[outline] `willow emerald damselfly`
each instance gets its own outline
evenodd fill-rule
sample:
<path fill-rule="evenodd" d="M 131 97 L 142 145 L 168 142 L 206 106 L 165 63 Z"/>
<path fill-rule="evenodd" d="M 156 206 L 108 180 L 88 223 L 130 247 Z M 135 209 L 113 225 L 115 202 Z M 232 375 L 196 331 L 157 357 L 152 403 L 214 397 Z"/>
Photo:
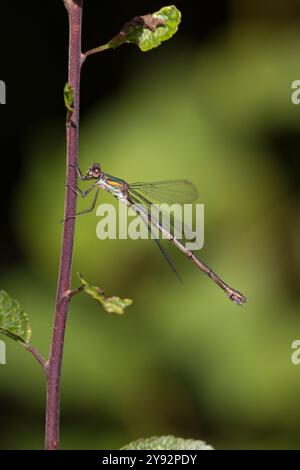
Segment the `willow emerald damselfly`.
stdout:
<path fill-rule="evenodd" d="M 217 285 L 219 286 L 234 303 L 241 305 L 246 302 L 246 298 L 242 293 L 231 287 L 226 283 L 191 250 L 186 248 L 185 244 L 179 239 L 155 217 L 151 216 L 150 208 L 152 203 L 150 199 L 171 204 L 177 202 L 181 204 L 193 203 L 197 197 L 197 190 L 191 182 L 183 179 L 162 181 L 151 183 L 137 183 L 129 184 L 124 180 L 104 173 L 98 163 L 94 163 L 84 175 L 78 169 L 78 175 L 82 181 L 95 180 L 93 184 L 85 192 L 77 188 L 72 188 L 80 197 L 85 197 L 94 190 L 96 191 L 92 206 L 88 209 L 78 213 L 76 215 L 81 215 L 92 211 L 95 207 L 100 189 L 106 190 L 137 213 L 144 221 L 147 225 L 150 231 L 157 230 L 183 253 L 203 272 Z M 157 239 L 156 241 L 174 271 L 175 269 L 164 248 Z"/>

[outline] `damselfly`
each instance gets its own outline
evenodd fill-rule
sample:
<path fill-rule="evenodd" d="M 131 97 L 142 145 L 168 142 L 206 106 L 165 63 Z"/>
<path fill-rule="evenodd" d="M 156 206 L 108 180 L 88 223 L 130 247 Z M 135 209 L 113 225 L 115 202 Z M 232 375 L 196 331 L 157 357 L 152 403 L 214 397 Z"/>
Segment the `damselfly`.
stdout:
<path fill-rule="evenodd" d="M 184 243 L 171 233 L 158 219 L 151 217 L 149 210 L 151 203 L 149 198 L 171 204 L 177 202 L 181 204 L 192 203 L 197 197 L 197 191 L 194 185 L 187 180 L 162 181 L 153 183 L 137 183 L 129 184 L 123 180 L 107 174 L 103 172 L 99 164 L 95 162 L 84 175 L 78 170 L 79 178 L 84 181 L 89 180 L 95 180 L 91 187 L 84 192 L 78 188 L 72 188 L 76 193 L 82 197 L 86 197 L 92 190 L 96 190 L 95 196 L 92 205 L 89 209 L 83 211 L 76 214 L 79 215 L 90 212 L 94 209 L 100 189 L 108 191 L 120 201 L 135 211 L 144 221 L 147 225 L 150 232 L 154 228 L 159 231 L 162 235 L 178 248 L 203 272 L 216 284 L 224 290 L 229 299 L 238 304 L 244 304 L 247 298 L 241 293 L 228 285 L 191 250 L 187 249 Z M 157 239 L 157 243 L 173 269 L 173 265 L 164 248 Z"/>

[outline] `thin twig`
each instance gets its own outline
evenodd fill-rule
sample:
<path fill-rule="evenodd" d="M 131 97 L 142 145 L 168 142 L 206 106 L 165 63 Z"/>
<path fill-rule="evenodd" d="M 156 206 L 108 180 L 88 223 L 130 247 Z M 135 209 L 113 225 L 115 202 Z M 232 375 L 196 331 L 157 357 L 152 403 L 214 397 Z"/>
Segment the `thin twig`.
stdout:
<path fill-rule="evenodd" d="M 79 108 L 80 75 L 81 61 L 81 29 L 83 0 L 64 0 L 69 15 L 69 55 L 68 82 L 74 91 L 74 111 L 70 117 L 66 119 L 67 156 L 66 173 L 66 186 L 64 220 L 59 272 L 53 333 L 51 347 L 47 369 L 47 391 L 46 414 L 45 448 L 49 450 L 58 449 L 59 445 L 60 392 L 62 359 L 63 355 L 64 341 L 69 299 L 64 296 L 65 292 L 70 290 L 71 274 L 74 238 L 76 205 L 76 194 L 71 188 L 76 186 L 77 172 L 76 174 L 78 150 Z"/>
<path fill-rule="evenodd" d="M 78 294 L 83 291 L 84 287 L 85 286 L 79 286 L 79 287 L 72 290 L 68 290 L 64 293 L 64 297 L 68 299 L 70 299 L 74 296 Z"/>
<path fill-rule="evenodd" d="M 21 343 L 27 351 L 31 353 L 40 365 L 41 365 L 45 372 L 47 372 L 47 363 L 45 359 L 39 352 L 39 351 L 30 344 L 26 343 Z"/>
<path fill-rule="evenodd" d="M 87 57 L 91 55 L 96 54 L 103 51 L 111 48 L 110 44 L 108 43 L 103 45 L 102 45 L 95 48 L 89 50 L 84 53 L 81 54 L 81 65 L 83 64 Z"/>

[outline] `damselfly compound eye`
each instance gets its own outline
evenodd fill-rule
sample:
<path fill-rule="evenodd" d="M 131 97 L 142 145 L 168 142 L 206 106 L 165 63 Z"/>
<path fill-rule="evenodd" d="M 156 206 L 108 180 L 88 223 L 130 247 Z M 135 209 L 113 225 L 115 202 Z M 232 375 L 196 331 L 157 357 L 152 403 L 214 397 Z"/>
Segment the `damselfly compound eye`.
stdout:
<path fill-rule="evenodd" d="M 101 175 L 101 167 L 98 163 L 94 163 L 89 169 L 88 172 L 88 176 L 89 176 L 96 179 Z"/>

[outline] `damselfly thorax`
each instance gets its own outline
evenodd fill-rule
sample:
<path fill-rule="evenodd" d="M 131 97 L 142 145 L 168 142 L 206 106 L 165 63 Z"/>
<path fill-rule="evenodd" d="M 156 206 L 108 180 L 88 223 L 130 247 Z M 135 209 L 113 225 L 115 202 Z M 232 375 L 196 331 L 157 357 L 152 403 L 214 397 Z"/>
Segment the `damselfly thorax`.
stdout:
<path fill-rule="evenodd" d="M 128 200 L 128 184 L 123 180 L 119 178 L 106 174 L 102 173 L 100 178 L 96 181 L 95 186 L 97 186 L 109 192 L 119 200 L 127 204 Z"/>

